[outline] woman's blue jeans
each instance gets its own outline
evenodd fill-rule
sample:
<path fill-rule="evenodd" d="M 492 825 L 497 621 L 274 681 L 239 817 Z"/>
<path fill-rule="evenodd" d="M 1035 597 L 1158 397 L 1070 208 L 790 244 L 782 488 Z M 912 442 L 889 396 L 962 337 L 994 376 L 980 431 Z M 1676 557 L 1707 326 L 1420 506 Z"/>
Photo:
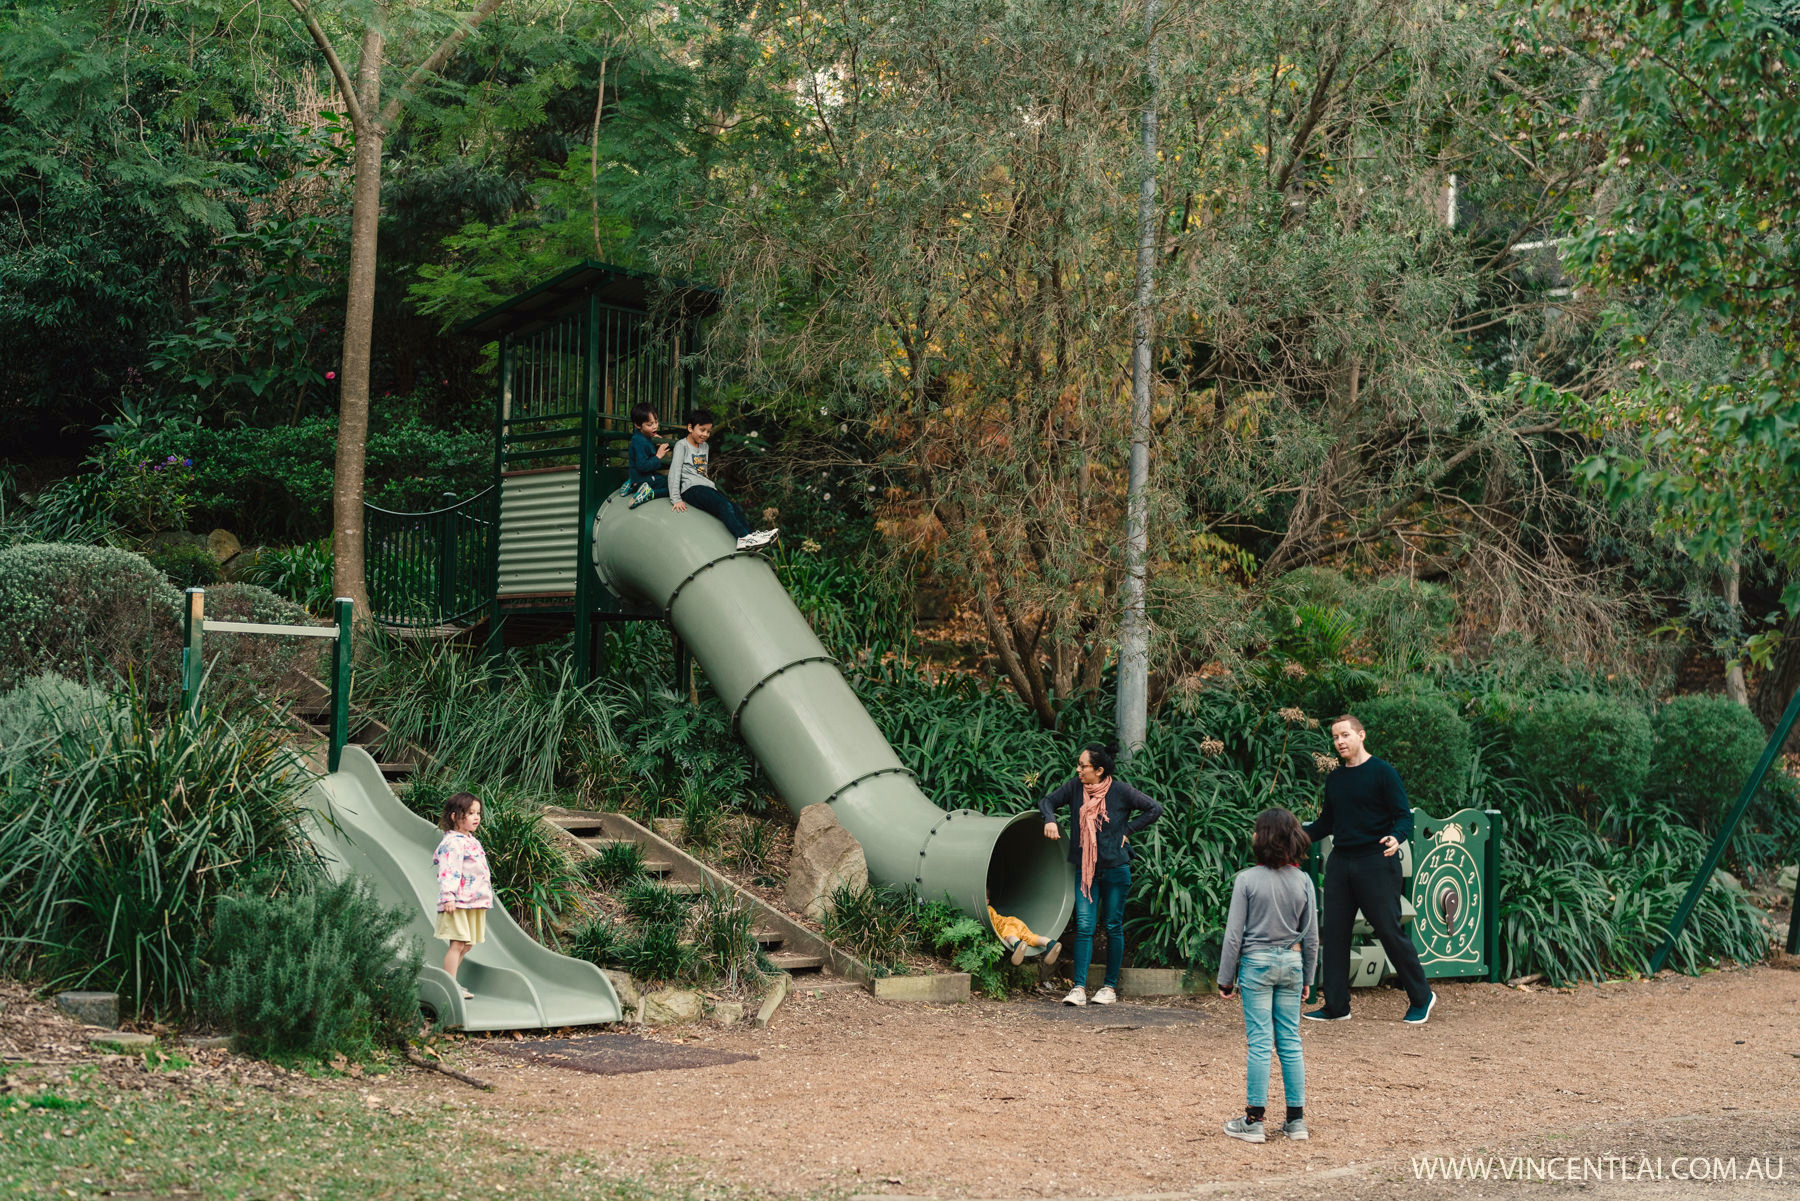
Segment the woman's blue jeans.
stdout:
<path fill-rule="evenodd" d="M 1092 884 L 1092 898 L 1084 897 L 1077 881 L 1074 913 L 1076 929 L 1072 969 L 1074 985 L 1085 988 L 1093 954 L 1093 943 L 1100 911 L 1104 910 L 1107 942 L 1104 986 L 1117 988 L 1122 967 L 1124 906 L 1131 882 L 1130 864 L 1123 864 L 1110 868 L 1096 868 Z"/>
<path fill-rule="evenodd" d="M 1279 1053 L 1286 1106 L 1304 1106 L 1305 1071 L 1299 1032 L 1299 1022 L 1303 990 L 1301 953 L 1293 949 L 1259 948 L 1243 954 L 1238 971 L 1238 985 L 1243 1009 L 1247 1040 L 1246 1096 L 1248 1106 L 1263 1106 L 1267 1104 L 1272 1048 Z"/>

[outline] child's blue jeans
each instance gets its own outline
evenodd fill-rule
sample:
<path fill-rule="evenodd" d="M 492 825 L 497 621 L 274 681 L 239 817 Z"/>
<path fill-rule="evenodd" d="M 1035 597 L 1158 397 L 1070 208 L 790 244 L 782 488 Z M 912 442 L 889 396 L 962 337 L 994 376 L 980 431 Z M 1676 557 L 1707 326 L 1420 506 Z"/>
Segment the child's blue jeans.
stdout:
<path fill-rule="evenodd" d="M 740 508 L 719 490 L 709 486 L 692 486 L 684 488 L 681 499 L 696 508 L 712 515 L 722 522 L 734 538 L 741 538 L 752 532 Z"/>
<path fill-rule="evenodd" d="M 1304 1106 L 1305 1072 L 1299 1030 L 1303 989 L 1301 956 L 1299 950 L 1264 947 L 1245 952 L 1239 964 L 1238 984 L 1244 1015 L 1247 1040 L 1246 1104 L 1259 1107 L 1267 1104 L 1272 1043 L 1280 1058 L 1286 1106 Z"/>
<path fill-rule="evenodd" d="M 1084 897 L 1077 882 L 1074 912 L 1076 931 L 1072 969 L 1074 985 L 1085 988 L 1092 958 L 1093 942 L 1101 909 L 1105 910 L 1105 928 L 1107 941 L 1104 986 L 1117 988 L 1122 967 L 1124 906 L 1131 882 L 1130 864 L 1121 864 L 1111 868 L 1096 868 L 1092 884 L 1092 898 Z"/>

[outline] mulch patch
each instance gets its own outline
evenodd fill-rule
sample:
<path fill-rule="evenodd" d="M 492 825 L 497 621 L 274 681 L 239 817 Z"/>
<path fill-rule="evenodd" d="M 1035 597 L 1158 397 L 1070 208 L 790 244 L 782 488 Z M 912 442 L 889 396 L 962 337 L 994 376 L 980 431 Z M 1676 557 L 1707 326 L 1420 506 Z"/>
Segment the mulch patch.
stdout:
<path fill-rule="evenodd" d="M 1045 1021 L 1108 1030 L 1175 1027 L 1202 1024 L 1209 1020 L 1207 1013 L 1201 1009 L 1137 1004 L 1122 1002 L 1104 1006 L 1091 1004 L 1079 1007 L 1053 1002 L 1031 1001 L 1016 1004 L 1017 1017 L 1027 1020 Z"/>
<path fill-rule="evenodd" d="M 606 1076 L 643 1072 L 695 1069 L 760 1058 L 754 1055 L 654 1041 L 629 1034 L 608 1034 L 575 1039 L 548 1039 L 494 1042 L 485 1047 L 491 1053 L 535 1064 Z"/>

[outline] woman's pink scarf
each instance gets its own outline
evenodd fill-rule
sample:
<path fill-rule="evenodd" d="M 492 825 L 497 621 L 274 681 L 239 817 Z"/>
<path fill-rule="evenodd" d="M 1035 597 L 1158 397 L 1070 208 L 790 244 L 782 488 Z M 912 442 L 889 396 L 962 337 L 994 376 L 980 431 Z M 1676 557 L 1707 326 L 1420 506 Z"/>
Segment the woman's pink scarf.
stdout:
<path fill-rule="evenodd" d="M 1110 780 L 1093 784 L 1083 784 L 1083 798 L 1078 817 L 1081 842 L 1081 870 L 1080 883 L 1082 895 L 1092 901 L 1092 883 L 1097 861 L 1097 835 L 1099 827 L 1106 823 L 1105 799 L 1110 787 Z"/>

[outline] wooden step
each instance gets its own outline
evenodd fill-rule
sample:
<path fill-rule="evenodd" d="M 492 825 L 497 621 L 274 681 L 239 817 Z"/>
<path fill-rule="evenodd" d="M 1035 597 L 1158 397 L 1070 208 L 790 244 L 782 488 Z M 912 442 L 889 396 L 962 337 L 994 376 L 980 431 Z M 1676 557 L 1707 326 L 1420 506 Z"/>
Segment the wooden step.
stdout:
<path fill-rule="evenodd" d="M 376 764 L 382 774 L 390 780 L 400 777 L 411 776 L 417 772 L 418 764 L 410 762 L 386 762 Z"/>
<path fill-rule="evenodd" d="M 754 936 L 759 944 L 766 947 L 779 947 L 786 939 L 786 935 L 776 931 L 755 931 Z"/>
<path fill-rule="evenodd" d="M 779 969 L 792 973 L 818 971 L 823 967 L 824 961 L 822 957 L 794 952 L 778 952 L 768 955 L 769 962 Z"/>

